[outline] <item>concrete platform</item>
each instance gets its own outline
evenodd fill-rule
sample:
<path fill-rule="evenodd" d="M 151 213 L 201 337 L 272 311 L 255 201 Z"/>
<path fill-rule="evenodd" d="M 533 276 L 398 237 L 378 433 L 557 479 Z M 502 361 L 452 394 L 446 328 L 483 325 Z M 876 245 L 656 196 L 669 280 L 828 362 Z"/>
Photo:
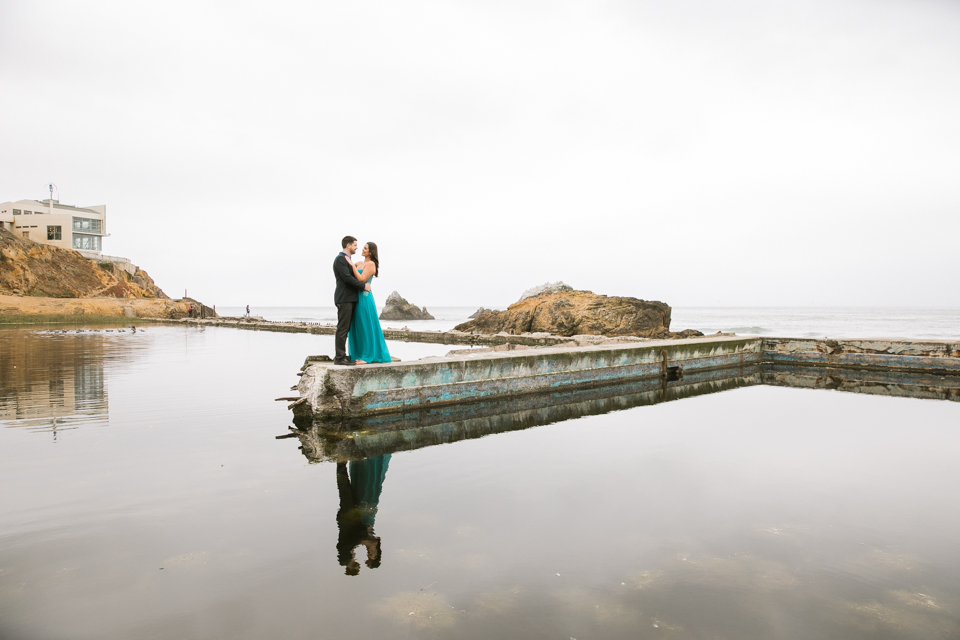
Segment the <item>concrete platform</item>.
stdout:
<path fill-rule="evenodd" d="M 763 363 L 694 372 L 676 380 L 648 378 L 591 388 L 522 395 L 455 405 L 429 406 L 407 412 L 380 414 L 364 417 L 344 416 L 337 420 L 316 420 L 310 415 L 298 415 L 294 420 L 298 428 L 278 438 L 298 438 L 302 452 L 310 462 L 343 462 L 511 432 L 573 419 L 760 385 L 810 389 L 824 389 L 863 394 L 960 402 L 960 376 L 828 367 L 795 366 Z"/>
<path fill-rule="evenodd" d="M 430 408 L 502 400 L 534 394 L 555 394 L 616 385 L 644 379 L 679 380 L 692 374 L 771 363 L 783 366 L 833 368 L 926 374 L 938 376 L 960 376 L 960 342 L 895 340 L 812 340 L 781 338 L 715 337 L 578 347 L 558 346 L 520 351 L 461 354 L 402 363 L 389 363 L 353 367 L 337 366 L 314 357 L 306 360 L 297 389 L 300 397 L 290 405 L 296 414 L 322 420 L 397 414 Z"/>

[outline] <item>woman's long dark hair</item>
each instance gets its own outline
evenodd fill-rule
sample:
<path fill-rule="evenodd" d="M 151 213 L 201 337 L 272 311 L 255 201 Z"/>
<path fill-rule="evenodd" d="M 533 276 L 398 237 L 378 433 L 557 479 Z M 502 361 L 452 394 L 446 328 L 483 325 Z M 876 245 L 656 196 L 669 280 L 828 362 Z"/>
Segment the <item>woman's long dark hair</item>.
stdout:
<path fill-rule="evenodd" d="M 375 277 L 380 276 L 380 266 L 378 253 L 378 249 L 376 243 L 372 242 L 366 242 L 369 252 L 369 256 L 370 260 L 374 262 L 376 269 Z"/>

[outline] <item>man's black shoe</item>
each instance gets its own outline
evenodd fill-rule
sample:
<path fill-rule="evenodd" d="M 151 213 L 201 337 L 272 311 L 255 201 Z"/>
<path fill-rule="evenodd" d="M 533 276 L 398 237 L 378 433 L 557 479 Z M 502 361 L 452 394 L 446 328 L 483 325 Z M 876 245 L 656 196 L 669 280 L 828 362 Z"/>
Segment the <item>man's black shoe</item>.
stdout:
<path fill-rule="evenodd" d="M 337 365 L 354 366 L 358 363 L 354 360 L 347 360 L 343 359 L 345 360 L 334 360 L 334 364 Z"/>

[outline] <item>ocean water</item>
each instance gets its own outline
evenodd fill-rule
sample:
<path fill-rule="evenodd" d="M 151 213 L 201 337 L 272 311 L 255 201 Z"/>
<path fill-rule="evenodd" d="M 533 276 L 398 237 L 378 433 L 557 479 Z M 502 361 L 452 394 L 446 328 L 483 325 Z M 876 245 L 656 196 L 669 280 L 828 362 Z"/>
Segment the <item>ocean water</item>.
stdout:
<path fill-rule="evenodd" d="M 672 313 L 672 330 L 694 329 L 710 334 L 717 332 L 784 337 L 875 338 L 960 339 L 960 308 L 836 307 L 675 307 Z M 383 321 L 383 327 L 408 327 L 412 330 L 427 330 L 446 331 L 467 320 L 478 307 L 427 307 L 437 319 L 432 321 Z M 298 321 L 328 323 L 336 323 L 336 309 L 332 307 L 251 307 L 252 313 L 274 321 Z M 243 315 L 243 308 L 223 307 L 217 310 L 222 315 Z"/>
<path fill-rule="evenodd" d="M 451 639 L 524 638 L 641 638 L 766 640 L 770 638 L 960 638 L 960 429 L 960 403 L 764 386 L 746 387 L 617 411 L 584 414 L 557 422 L 527 421 L 524 428 L 459 441 L 342 460 L 318 457 L 305 431 L 293 431 L 286 399 L 305 355 L 331 352 L 332 337 L 202 327 L 150 326 L 140 332 L 0 329 L 0 639 L 399 638 Z M 449 346 L 390 343 L 404 360 L 443 351 Z M 412 430 L 394 437 L 404 443 L 416 438 Z M 529 419 L 490 418 L 492 425 Z"/>
<path fill-rule="evenodd" d="M 672 323 L 674 329 L 693 328 L 708 334 L 719 331 L 735 333 L 739 335 L 755 335 L 802 338 L 899 338 L 960 340 L 960 308 L 836 307 L 745 307 L 723 308 L 699 307 L 680 307 L 673 310 Z"/>

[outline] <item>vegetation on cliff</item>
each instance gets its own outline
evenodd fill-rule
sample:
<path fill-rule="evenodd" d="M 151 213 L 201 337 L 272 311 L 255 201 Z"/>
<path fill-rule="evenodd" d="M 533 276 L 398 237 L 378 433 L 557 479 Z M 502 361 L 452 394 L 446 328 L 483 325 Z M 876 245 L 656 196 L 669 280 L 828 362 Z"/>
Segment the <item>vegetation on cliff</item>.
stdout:
<path fill-rule="evenodd" d="M 18 237 L 8 230 L 0 230 L 0 295 L 8 295 L 59 298 L 130 298 L 163 299 L 168 298 L 147 273 L 131 265 L 129 271 L 116 264 L 92 262 L 75 251 L 38 243 L 28 239 Z"/>

